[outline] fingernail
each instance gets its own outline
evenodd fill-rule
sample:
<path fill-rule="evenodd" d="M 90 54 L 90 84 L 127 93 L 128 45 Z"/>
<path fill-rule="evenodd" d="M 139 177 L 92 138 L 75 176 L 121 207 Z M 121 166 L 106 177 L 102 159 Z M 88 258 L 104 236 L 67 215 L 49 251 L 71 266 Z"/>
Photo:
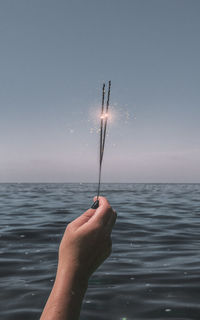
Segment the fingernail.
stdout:
<path fill-rule="evenodd" d="M 99 200 L 97 200 L 92 204 L 91 208 L 93 209 L 97 209 L 99 206 Z"/>

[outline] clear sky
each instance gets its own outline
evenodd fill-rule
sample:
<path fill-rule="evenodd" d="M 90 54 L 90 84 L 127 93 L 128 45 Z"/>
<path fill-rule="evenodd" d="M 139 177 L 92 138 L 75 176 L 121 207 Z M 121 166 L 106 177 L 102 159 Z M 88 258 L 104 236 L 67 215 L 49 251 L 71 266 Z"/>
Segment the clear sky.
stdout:
<path fill-rule="evenodd" d="M 200 182 L 200 0 L 194 0 L 61 0 L 1 0 L 0 5 L 0 182 L 96 182 L 98 170 L 98 149 L 99 137 L 95 129 L 97 125 L 95 119 L 101 99 L 101 88 L 103 81 L 112 80 L 111 102 L 113 113 L 113 119 L 109 126 L 103 165 L 103 182 Z"/>

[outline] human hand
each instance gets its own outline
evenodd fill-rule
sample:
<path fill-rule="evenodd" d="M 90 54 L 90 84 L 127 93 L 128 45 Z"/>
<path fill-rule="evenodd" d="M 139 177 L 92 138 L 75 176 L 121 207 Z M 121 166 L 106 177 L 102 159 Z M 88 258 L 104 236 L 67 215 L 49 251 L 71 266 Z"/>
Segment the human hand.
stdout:
<path fill-rule="evenodd" d="M 53 288 L 47 301 L 41 316 L 40 320 L 61 320 L 66 319 L 75 320 L 79 319 L 81 305 L 85 292 L 87 288 L 88 280 L 90 276 L 106 258 L 110 255 L 112 246 L 111 237 L 111 232 L 116 220 L 116 213 L 111 207 L 106 198 L 100 196 L 99 207 L 96 209 L 89 209 L 79 217 L 70 223 L 66 229 L 59 247 L 59 256 L 57 273 Z"/>
<path fill-rule="evenodd" d="M 107 199 L 103 197 L 99 197 L 99 207 L 96 209 L 89 209 L 76 219 L 70 223 L 68 225 L 63 236 L 59 249 L 58 272 L 78 275 L 78 278 L 87 282 L 91 275 L 110 254 L 112 248 L 111 233 L 117 217 L 116 212 L 111 207 Z M 95 196 L 94 201 L 97 200 Z"/>

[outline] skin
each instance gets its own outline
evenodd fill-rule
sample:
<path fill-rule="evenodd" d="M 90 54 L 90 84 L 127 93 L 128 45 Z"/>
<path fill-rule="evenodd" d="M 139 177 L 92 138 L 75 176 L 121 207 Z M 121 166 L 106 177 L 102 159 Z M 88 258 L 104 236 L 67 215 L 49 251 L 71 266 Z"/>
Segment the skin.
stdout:
<path fill-rule="evenodd" d="M 96 209 L 89 209 L 76 219 L 69 224 L 66 229 L 59 247 L 59 254 L 57 272 L 55 282 L 42 314 L 40 320 L 78 320 L 79 318 L 82 301 L 88 286 L 88 280 L 93 273 L 111 253 L 112 248 L 111 233 L 116 220 L 116 213 L 111 207 L 107 199 L 103 197 L 99 197 L 99 207 Z M 94 201 L 97 200 L 95 196 Z"/>

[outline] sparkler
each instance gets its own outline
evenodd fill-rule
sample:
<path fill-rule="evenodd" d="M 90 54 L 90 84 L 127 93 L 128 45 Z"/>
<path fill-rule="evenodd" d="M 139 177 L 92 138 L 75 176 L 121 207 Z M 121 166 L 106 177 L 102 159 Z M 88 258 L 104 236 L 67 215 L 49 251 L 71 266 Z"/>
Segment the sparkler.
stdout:
<path fill-rule="evenodd" d="M 106 134 L 108 117 L 108 113 L 110 97 L 111 81 L 109 81 L 108 88 L 107 100 L 106 104 L 105 113 L 104 111 L 105 91 L 105 83 L 103 84 L 102 91 L 102 103 L 101 107 L 100 126 L 100 143 L 99 162 L 99 170 L 98 181 L 97 196 L 97 200 L 92 204 L 91 208 L 96 209 L 98 208 L 99 204 L 99 200 L 98 200 L 100 192 L 101 179 L 101 175 L 102 163 L 105 145 Z"/>

